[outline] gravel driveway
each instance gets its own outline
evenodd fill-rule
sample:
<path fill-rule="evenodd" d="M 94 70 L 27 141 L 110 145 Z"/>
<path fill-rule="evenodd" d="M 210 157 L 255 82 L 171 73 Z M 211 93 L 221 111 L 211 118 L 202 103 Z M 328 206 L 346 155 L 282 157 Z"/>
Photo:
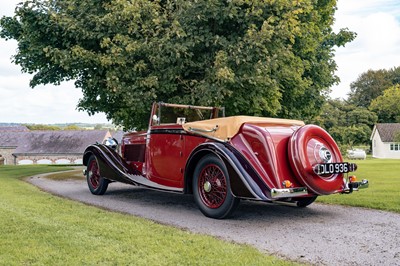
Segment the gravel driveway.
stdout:
<path fill-rule="evenodd" d="M 184 195 L 159 192 L 117 183 L 110 184 L 106 194 L 102 196 L 95 196 L 90 193 L 84 181 L 55 181 L 46 179 L 41 176 L 33 176 L 28 181 L 44 190 L 57 195 L 100 207 L 150 219 L 158 222 L 189 230 L 193 232 L 215 236 L 230 241 L 249 244 L 268 253 L 293 260 L 318 265 L 400 265 L 400 215 L 386 212 L 349 207 L 333 206 L 314 203 L 306 208 L 298 208 L 287 206 L 246 201 L 242 201 L 238 209 L 232 218 L 223 220 L 216 220 L 204 217 L 194 203 L 191 195 Z M 351 195 L 347 196 L 351 201 Z"/>

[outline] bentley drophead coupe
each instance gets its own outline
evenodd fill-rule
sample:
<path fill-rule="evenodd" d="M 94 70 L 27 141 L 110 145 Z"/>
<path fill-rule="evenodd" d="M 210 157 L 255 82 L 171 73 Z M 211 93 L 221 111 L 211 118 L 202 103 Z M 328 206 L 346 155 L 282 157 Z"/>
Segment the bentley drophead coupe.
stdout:
<path fill-rule="evenodd" d="M 337 193 L 347 194 L 368 186 L 368 180 L 357 181 L 356 177 L 348 173 L 357 170 L 356 164 L 343 161 L 341 153 L 335 141 L 324 129 L 315 125 L 305 125 L 303 121 L 284 119 L 246 116 L 237 116 L 225 117 L 225 109 L 220 107 L 209 107 L 162 103 L 153 103 L 147 131 L 125 133 L 120 144 L 114 139 L 109 139 L 102 144 L 93 144 L 84 151 L 83 162 L 86 167 L 85 173 L 89 189 L 94 195 L 101 195 L 105 193 L 110 182 L 116 181 L 157 190 L 178 193 L 193 194 L 196 203 L 202 213 L 206 216 L 219 219 L 224 218 L 232 214 L 241 199 L 271 202 L 290 202 L 300 207 L 304 207 L 312 203 L 319 196 Z"/>

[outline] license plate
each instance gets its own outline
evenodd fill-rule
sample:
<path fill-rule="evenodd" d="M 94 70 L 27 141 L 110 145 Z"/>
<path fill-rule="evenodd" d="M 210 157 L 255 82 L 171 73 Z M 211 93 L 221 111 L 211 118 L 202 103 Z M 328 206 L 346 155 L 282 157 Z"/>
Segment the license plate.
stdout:
<path fill-rule="evenodd" d="M 350 164 L 346 162 L 342 162 L 344 163 L 332 163 L 318 164 L 314 166 L 314 172 L 318 175 L 337 174 L 343 173 L 347 173 L 355 170 L 354 164 Z"/>

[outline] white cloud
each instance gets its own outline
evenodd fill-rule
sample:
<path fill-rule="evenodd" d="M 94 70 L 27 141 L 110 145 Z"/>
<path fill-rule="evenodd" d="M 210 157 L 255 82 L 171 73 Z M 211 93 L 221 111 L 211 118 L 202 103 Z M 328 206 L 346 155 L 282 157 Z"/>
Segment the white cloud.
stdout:
<path fill-rule="evenodd" d="M 384 1 L 372 0 L 363 1 L 355 0 L 349 0 L 345 1 L 339 1 L 336 16 L 335 30 L 346 27 L 357 33 L 357 38 L 343 48 L 338 48 L 335 59 L 338 65 L 338 71 L 335 73 L 341 78 L 341 83 L 337 86 L 333 87 L 331 95 L 334 98 L 338 97 L 345 98 L 350 90 L 350 83 L 356 80 L 360 74 L 370 69 L 388 69 L 394 67 L 400 66 L 400 23 L 399 19 L 400 11 L 400 4 L 398 1 L 388 0 Z"/>
<path fill-rule="evenodd" d="M 0 122 L 31 123 L 56 123 L 61 122 L 76 123 L 80 122 L 99 123 L 106 123 L 108 122 L 104 114 L 98 114 L 91 116 L 84 112 L 77 112 L 76 107 L 78 101 L 82 96 L 82 92 L 74 87 L 73 82 L 63 83 L 59 86 L 48 85 L 44 86 L 38 86 L 33 89 L 29 87 L 29 82 L 32 76 L 28 74 L 22 74 L 19 66 L 13 65 L 10 61 L 9 56 L 5 59 L 3 55 L 0 55 L 0 105 L 3 110 L 8 110 L 0 115 Z M 0 50 L 2 50 L 4 44 L 0 44 Z"/>
<path fill-rule="evenodd" d="M 64 83 L 59 86 L 45 85 L 47 86 L 39 86 L 34 89 L 29 88 L 29 83 L 31 75 L 21 73 L 21 68 L 11 62 L 11 57 L 16 53 L 17 47 L 17 42 L 13 40 L 6 41 L 0 38 L 0 104 L 2 112 L 0 114 L 0 122 L 31 123 L 76 123 L 80 122 L 99 123 L 106 123 L 108 122 L 104 114 L 98 114 L 91 116 L 84 112 L 77 112 L 76 107 L 78 101 L 82 96 L 82 92 L 74 87 L 73 82 Z M 12 16 L 16 6 L 21 0 L 8 0 L 1 3 L 0 10 L 0 17 L 5 16 Z"/>

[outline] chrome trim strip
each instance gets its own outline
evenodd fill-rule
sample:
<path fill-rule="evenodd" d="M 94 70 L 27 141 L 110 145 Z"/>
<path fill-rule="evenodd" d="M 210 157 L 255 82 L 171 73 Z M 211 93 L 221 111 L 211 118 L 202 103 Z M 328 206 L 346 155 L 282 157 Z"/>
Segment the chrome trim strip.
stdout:
<path fill-rule="evenodd" d="M 200 132 L 209 133 L 217 131 L 219 127 L 218 126 L 217 124 L 215 127 L 209 130 L 199 128 L 195 128 L 189 127 L 189 131 L 194 132 Z"/>
<path fill-rule="evenodd" d="M 288 188 L 282 189 L 272 188 L 271 191 L 271 196 L 273 199 L 291 197 L 295 197 L 304 196 L 309 194 L 306 187 L 298 187 L 294 188 Z"/>

